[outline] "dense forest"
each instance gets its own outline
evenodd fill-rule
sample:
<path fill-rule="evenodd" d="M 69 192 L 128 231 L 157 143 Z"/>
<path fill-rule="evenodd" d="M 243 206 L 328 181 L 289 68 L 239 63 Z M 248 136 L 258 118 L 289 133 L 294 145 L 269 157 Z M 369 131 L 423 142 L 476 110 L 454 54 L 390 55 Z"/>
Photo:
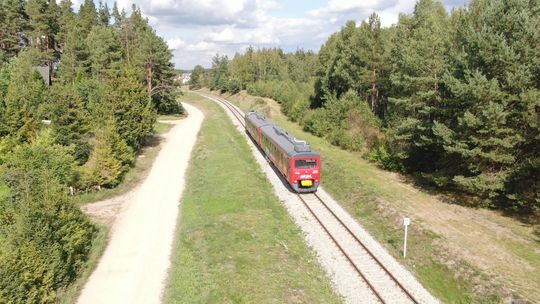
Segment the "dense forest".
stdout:
<path fill-rule="evenodd" d="M 419 0 L 411 15 L 402 14 L 396 25 L 384 29 L 376 13 L 360 24 L 350 21 L 338 32 L 330 36 L 317 54 L 300 50 L 288 54 L 277 48 L 255 50 L 251 47 L 243 54 L 236 54 L 233 59 L 216 55 L 208 72 L 198 65 L 193 71 L 191 87 L 207 86 L 211 89 L 234 93 L 246 88 L 249 94 L 273 98 L 281 103 L 283 112 L 291 119 L 300 123 L 309 131 L 347 149 L 362 151 L 366 157 L 386 169 L 404 171 L 424 185 L 461 194 L 461 200 L 472 206 L 498 208 L 530 214 L 540 211 L 540 2 L 533 0 L 471 0 L 467 7 L 456 9 L 449 13 L 439 1 Z"/>
<path fill-rule="evenodd" d="M 111 9 L 100 3 L 97 8 L 92 0 L 85 0 L 78 12 L 74 12 L 71 1 L 21 0 L 0 0 L 0 303 L 55 303 L 59 292 L 76 278 L 85 264 L 96 229 L 74 203 L 69 193 L 74 194 L 116 186 L 132 165 L 136 154 L 152 131 L 157 113 L 178 113 L 183 110 L 176 101 L 176 92 L 173 85 L 174 68 L 171 63 L 172 55 L 166 43 L 157 35 L 135 6 L 129 16 L 115 6 Z"/>

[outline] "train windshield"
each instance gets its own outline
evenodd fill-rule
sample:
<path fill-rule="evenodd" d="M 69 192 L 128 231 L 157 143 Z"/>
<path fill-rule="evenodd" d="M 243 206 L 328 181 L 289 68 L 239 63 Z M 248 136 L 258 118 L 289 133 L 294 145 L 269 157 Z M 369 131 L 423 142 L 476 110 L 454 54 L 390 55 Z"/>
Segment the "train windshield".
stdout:
<path fill-rule="evenodd" d="M 317 166 L 317 161 L 315 160 L 295 160 L 295 168 L 300 169 L 305 169 L 316 168 Z"/>

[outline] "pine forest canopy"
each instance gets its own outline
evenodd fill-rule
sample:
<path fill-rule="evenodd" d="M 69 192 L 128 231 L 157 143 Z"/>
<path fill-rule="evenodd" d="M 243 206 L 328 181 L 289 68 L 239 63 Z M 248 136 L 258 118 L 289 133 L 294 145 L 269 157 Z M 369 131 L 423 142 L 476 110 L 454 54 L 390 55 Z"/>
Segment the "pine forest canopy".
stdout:
<path fill-rule="evenodd" d="M 135 155 L 145 140 L 152 132 L 157 113 L 178 113 L 182 111 L 173 82 L 175 72 L 171 62 L 172 54 L 164 40 L 157 36 L 136 6 L 129 16 L 114 5 L 112 9 L 100 2 L 97 7 L 92 0 L 85 0 L 77 13 L 72 11 L 72 1 L 20 0 L 0 0 L 0 303 L 52 303 L 57 301 L 59 291 L 75 280 L 83 267 L 97 230 L 66 193 L 69 186 L 77 192 L 93 191 L 102 187 L 115 187 L 133 164 Z M 52 86 L 45 82 L 35 67 L 48 69 L 52 74 Z M 41 120 L 51 120 L 51 125 L 42 124 Z"/>
<path fill-rule="evenodd" d="M 466 7 L 447 12 L 441 2 L 433 0 L 419 0 L 411 15 L 401 14 L 397 25 L 383 28 L 376 12 L 360 24 L 350 21 L 338 32 L 330 36 L 317 54 L 300 50 L 288 54 L 277 48 L 255 50 L 251 47 L 243 54 L 236 54 L 232 59 L 217 55 L 213 58 L 212 69 L 208 72 L 198 65 L 192 73 L 191 86 L 197 88 L 205 85 L 211 88 L 235 93 L 244 88 L 254 95 L 270 97 L 281 103 L 283 112 L 293 120 L 298 121 L 309 131 L 347 149 L 364 151 L 367 157 L 387 169 L 409 172 L 422 183 L 463 194 L 470 205 L 501 208 L 536 215 L 540 210 L 540 3 L 534 0 L 472 0 Z"/>

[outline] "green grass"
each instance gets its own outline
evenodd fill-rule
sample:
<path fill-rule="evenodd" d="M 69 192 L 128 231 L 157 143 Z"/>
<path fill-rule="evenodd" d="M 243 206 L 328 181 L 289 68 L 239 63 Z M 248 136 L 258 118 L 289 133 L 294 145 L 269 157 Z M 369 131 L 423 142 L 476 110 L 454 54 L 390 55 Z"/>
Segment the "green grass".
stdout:
<path fill-rule="evenodd" d="M 4 182 L 0 181 L 0 200 L 1 200 L 7 196 L 9 191 L 9 189 L 7 185 Z"/>
<path fill-rule="evenodd" d="M 388 249 L 391 254 L 415 274 L 419 281 L 439 299 L 447 303 L 493 303 L 500 302 L 499 290 L 490 285 L 479 292 L 473 291 L 479 280 L 473 278 L 479 276 L 475 269 L 462 260 L 458 260 L 450 267 L 446 266 L 446 254 L 439 244 L 441 237 L 430 230 L 421 228 L 416 222 L 410 227 L 407 259 L 402 258 L 403 231 L 400 221 L 405 214 L 399 210 L 404 201 L 404 192 L 380 170 L 362 159 L 362 154 L 343 150 L 330 144 L 324 139 L 303 131 L 301 126 L 288 120 L 280 111 L 278 106 L 272 101 L 261 102 L 261 98 L 242 95 L 227 97 L 246 111 L 254 108 L 262 112 L 293 135 L 308 142 L 322 157 L 322 182 L 325 189 L 337 200 L 380 242 Z M 467 273 L 463 274 L 464 269 Z"/>
<path fill-rule="evenodd" d="M 158 120 L 179 120 L 184 118 L 187 116 L 184 114 L 172 114 L 168 115 L 160 115 L 158 116 Z"/>
<path fill-rule="evenodd" d="M 332 290 L 329 280 L 320 268 L 314 255 L 305 244 L 301 232 L 279 202 L 264 175 L 255 161 L 245 140 L 234 128 L 228 117 L 218 106 L 189 92 L 183 99 L 193 103 L 207 113 L 188 169 L 186 189 L 181 204 L 181 214 L 177 229 L 175 246 L 172 256 L 172 265 L 164 298 L 166 303 L 337 303 L 341 300 Z"/>
<path fill-rule="evenodd" d="M 160 142 L 159 135 L 166 133 L 174 126 L 171 124 L 156 122 L 154 129 L 155 134 L 149 138 L 147 145 L 143 146 L 136 159 L 135 163 L 131 169 L 127 172 L 122 181 L 117 187 L 109 189 L 103 189 L 100 191 L 96 191 L 80 194 L 75 196 L 75 201 L 80 205 L 107 199 L 126 193 L 131 190 L 136 186 L 147 176 L 155 158 L 156 158 L 160 150 Z"/>
<path fill-rule="evenodd" d="M 166 123 L 156 122 L 156 124 L 154 126 L 154 132 L 159 135 L 159 134 L 163 134 L 168 132 L 173 126 L 172 124 Z M 177 120 L 179 119 L 181 118 L 177 118 Z M 171 120 L 173 119 L 168 119 Z"/>

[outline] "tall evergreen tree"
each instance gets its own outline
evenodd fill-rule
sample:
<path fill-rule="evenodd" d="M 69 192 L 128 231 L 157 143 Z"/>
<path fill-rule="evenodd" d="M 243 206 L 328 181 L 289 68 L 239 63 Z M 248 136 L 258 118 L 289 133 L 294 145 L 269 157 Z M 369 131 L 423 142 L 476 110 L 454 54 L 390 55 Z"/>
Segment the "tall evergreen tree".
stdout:
<path fill-rule="evenodd" d="M 111 16 L 113 19 L 113 23 L 115 27 L 119 29 L 125 19 L 125 15 L 121 13 L 120 12 L 118 9 L 117 3 L 115 0 L 111 14 Z"/>
<path fill-rule="evenodd" d="M 435 142 L 432 129 L 435 121 L 439 121 L 444 118 L 441 95 L 441 86 L 442 78 L 449 65 L 447 56 L 450 46 L 449 35 L 450 21 L 443 5 L 439 2 L 432 0 L 419 0 L 416 5 L 412 16 L 401 16 L 398 25 L 392 53 L 392 74 L 390 78 L 393 86 L 392 97 L 388 99 L 393 109 L 391 124 L 394 130 L 393 145 L 410 169 L 426 172 L 436 170 L 437 164 L 441 159 L 442 147 Z"/>
<path fill-rule="evenodd" d="M 107 3 L 103 4 L 100 0 L 99 4 L 98 13 L 98 24 L 103 25 L 109 25 L 110 19 L 110 12 Z"/>
<path fill-rule="evenodd" d="M 55 42 L 54 38 L 58 31 L 57 17 L 58 9 L 55 1 L 39 0 L 29 0 L 26 7 L 26 11 L 29 18 L 29 25 L 28 36 L 30 40 L 30 44 L 41 51 L 43 55 L 43 59 L 46 61 L 52 61 L 55 49 Z"/>
<path fill-rule="evenodd" d="M 63 55 L 59 67 L 59 77 L 61 81 L 74 83 L 77 80 L 85 76 L 90 71 L 89 52 L 87 44 L 84 38 L 85 32 L 78 26 L 73 26 L 67 33 L 66 42 L 63 51 Z"/>
<path fill-rule="evenodd" d="M 81 28 L 85 34 L 88 34 L 92 28 L 94 26 L 98 24 L 98 13 L 94 4 L 93 0 L 85 0 L 81 6 L 79 10 L 79 15 L 78 22 Z"/>
<path fill-rule="evenodd" d="M 52 122 L 52 136 L 55 143 L 65 146 L 73 148 L 75 159 L 81 164 L 85 163 L 88 157 L 90 149 L 88 142 L 88 132 L 91 131 L 88 111 L 85 109 L 82 98 L 78 95 L 76 90 L 72 84 L 63 85 L 61 84 L 55 84 L 52 88 L 49 98 L 50 108 L 50 112 L 49 117 Z"/>
<path fill-rule="evenodd" d="M 39 109 L 40 103 L 44 100 L 45 84 L 40 75 L 33 68 L 37 56 L 35 52 L 24 52 L 15 60 L 11 74 L 10 79 L 5 98 L 4 127 L 6 129 L 0 131 L 0 134 L 14 136 L 20 142 L 25 142 L 35 137 L 36 133 L 39 128 Z"/>
<path fill-rule="evenodd" d="M 386 108 L 386 89 L 388 86 L 388 79 L 390 67 L 387 63 L 389 62 L 390 52 L 389 42 L 390 30 L 386 30 L 382 29 L 380 19 L 377 14 L 372 13 L 367 22 L 362 22 L 357 35 L 359 47 L 360 58 L 363 66 L 362 73 L 360 80 L 365 88 L 357 94 L 363 96 L 367 93 L 366 99 L 373 113 L 377 113 L 382 117 Z"/>
<path fill-rule="evenodd" d="M 0 48 L 5 54 L 7 58 L 15 56 L 26 42 L 26 38 L 23 32 L 27 29 L 28 23 L 28 17 L 26 13 L 26 1 L 22 0 L 6 0 L 1 3 L 1 15 L 2 21 L 0 24 Z"/>
<path fill-rule="evenodd" d="M 62 51 L 64 50 L 67 39 L 68 32 L 75 26 L 76 19 L 76 15 L 72 8 L 72 4 L 71 0 L 62 0 L 59 5 L 58 20 L 58 32 L 56 36 L 56 42 L 57 40 L 59 50 Z"/>
<path fill-rule="evenodd" d="M 107 76 L 111 76 L 119 70 L 119 65 L 122 58 L 122 47 L 119 36 L 113 28 L 102 25 L 94 27 L 90 32 L 86 40 L 86 44 L 88 48 L 90 65 L 92 74 L 102 78 Z"/>
<path fill-rule="evenodd" d="M 122 70 L 123 75 L 110 79 L 109 82 L 110 91 L 106 101 L 107 110 L 114 119 L 115 127 L 121 138 L 131 147 L 136 150 L 140 147 L 144 138 L 151 134 L 156 117 L 154 108 L 145 88 L 136 77 L 137 74 L 132 69 Z"/>
<path fill-rule="evenodd" d="M 464 190 L 477 194 L 491 202 L 501 200 L 509 202 L 512 206 L 519 202 L 530 209 L 540 209 L 540 195 L 530 189 L 540 189 L 539 179 L 528 180 L 528 176 L 540 173 L 540 129 L 539 125 L 540 101 L 540 76 L 537 63 L 540 62 L 540 31 L 538 27 L 539 15 L 533 15 L 535 5 L 537 10 L 539 6 L 528 1 L 493 1 L 477 0 L 470 3 L 469 11 L 460 11 L 455 14 L 456 24 L 454 58 L 456 58 L 454 69 L 445 79 L 445 83 L 449 90 L 446 106 L 458 119 L 442 121 L 435 126 L 435 134 L 442 142 L 448 158 L 456 158 L 459 165 L 451 176 L 453 181 Z"/>

